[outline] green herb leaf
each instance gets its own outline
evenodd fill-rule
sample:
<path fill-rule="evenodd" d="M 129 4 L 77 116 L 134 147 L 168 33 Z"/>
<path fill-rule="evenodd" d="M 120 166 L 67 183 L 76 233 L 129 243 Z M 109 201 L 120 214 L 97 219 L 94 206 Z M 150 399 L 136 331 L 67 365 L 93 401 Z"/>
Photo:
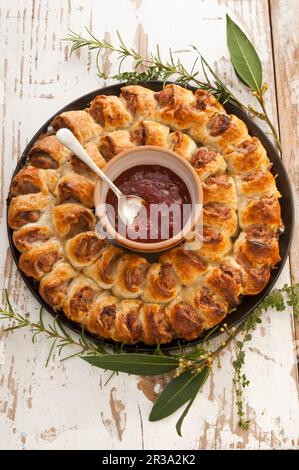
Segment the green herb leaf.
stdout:
<path fill-rule="evenodd" d="M 245 84 L 255 91 L 260 91 L 262 84 L 262 66 L 258 55 L 254 47 L 247 37 L 235 22 L 226 14 L 227 22 L 227 43 L 232 63 L 237 74 Z"/>
<path fill-rule="evenodd" d="M 165 418 L 173 413 L 187 402 L 194 399 L 199 390 L 206 380 L 210 371 L 210 367 L 204 367 L 201 372 L 195 373 L 189 370 L 186 371 L 171 381 L 162 392 L 155 403 L 151 411 L 149 418 L 150 421 L 156 421 Z M 183 414 L 183 420 L 186 415 Z M 179 424 L 179 430 L 182 423 Z"/>
<path fill-rule="evenodd" d="M 103 369 L 139 375 L 161 375 L 176 369 L 179 365 L 179 359 L 171 357 L 146 354 L 125 353 L 119 354 L 99 356 L 82 356 L 82 359 L 92 365 Z"/>

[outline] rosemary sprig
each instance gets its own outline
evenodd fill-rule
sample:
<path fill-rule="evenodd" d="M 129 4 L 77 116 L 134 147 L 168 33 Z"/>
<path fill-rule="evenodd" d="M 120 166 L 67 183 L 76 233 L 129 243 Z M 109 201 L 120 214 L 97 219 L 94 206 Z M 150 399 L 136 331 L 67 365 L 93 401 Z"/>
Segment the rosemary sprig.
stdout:
<path fill-rule="evenodd" d="M 117 31 L 119 45 L 114 45 L 107 41 L 98 39 L 91 31 L 86 28 L 88 36 L 86 37 L 71 30 L 66 38 L 62 39 L 71 43 L 71 53 L 78 49 L 85 47 L 89 50 L 97 50 L 96 61 L 96 65 L 99 77 L 103 79 L 112 79 L 123 82 L 134 83 L 160 79 L 165 82 L 173 79 L 182 86 L 191 85 L 207 91 L 212 94 L 220 101 L 224 104 L 229 101 L 253 117 L 255 117 L 267 123 L 271 130 L 272 135 L 280 151 L 281 151 L 281 145 L 278 133 L 270 118 L 266 108 L 264 94 L 268 87 L 265 83 L 259 91 L 251 90 L 252 94 L 258 101 L 262 111 L 257 111 L 253 106 L 242 103 L 228 87 L 223 82 L 206 60 L 201 54 L 196 46 L 191 45 L 191 50 L 187 52 L 195 51 L 196 55 L 190 70 L 186 68 L 179 58 L 175 58 L 175 53 L 170 47 L 168 53 L 168 58 L 162 60 L 159 46 L 156 46 L 156 52 L 149 52 L 149 58 L 144 57 L 137 51 L 133 48 L 126 45 L 119 32 Z M 102 70 L 100 63 L 100 52 L 105 50 L 111 53 L 116 53 L 119 64 L 117 74 L 108 77 Z M 131 60 L 130 67 L 131 71 L 122 71 L 122 67 L 127 59 Z M 199 74 L 198 65 L 200 65 L 204 80 L 199 79 Z"/>

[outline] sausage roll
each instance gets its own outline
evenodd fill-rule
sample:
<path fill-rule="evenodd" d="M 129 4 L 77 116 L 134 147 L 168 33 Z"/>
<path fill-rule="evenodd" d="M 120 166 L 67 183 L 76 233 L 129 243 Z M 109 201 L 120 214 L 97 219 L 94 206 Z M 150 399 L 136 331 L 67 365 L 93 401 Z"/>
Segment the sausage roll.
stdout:
<path fill-rule="evenodd" d="M 53 235 L 52 229 L 46 225 L 41 225 L 37 223 L 30 223 L 13 232 L 13 242 L 16 247 L 20 252 L 24 252 L 30 250 L 34 245 L 48 241 Z"/>
<path fill-rule="evenodd" d="M 234 250 L 235 255 L 242 254 L 254 265 L 261 265 L 271 267 L 275 266 L 280 260 L 278 239 L 276 234 L 271 230 L 262 225 L 257 225 L 251 227 L 244 232 L 241 232 L 235 243 Z"/>
<path fill-rule="evenodd" d="M 230 306 L 234 306 L 238 304 L 240 297 L 243 293 L 243 289 L 244 279 L 242 271 L 238 265 L 233 258 L 226 258 L 219 266 L 214 268 L 208 276 L 206 281 L 208 286 L 218 295 L 224 299 Z"/>
<path fill-rule="evenodd" d="M 45 274 L 50 272 L 56 262 L 62 259 L 62 248 L 60 242 L 56 240 L 51 240 L 40 244 L 23 253 L 19 259 L 19 267 L 28 277 L 32 277 L 37 280 L 40 280 Z"/>
<path fill-rule="evenodd" d="M 180 247 L 171 250 L 167 253 L 162 255 L 160 258 L 160 262 L 167 266 L 167 265 L 171 266 L 175 273 L 177 277 L 183 285 L 191 285 L 196 283 L 200 280 L 201 276 L 207 272 L 208 266 L 206 262 L 194 251 L 188 251 Z"/>
<path fill-rule="evenodd" d="M 191 91 L 176 84 L 167 84 L 159 93 L 139 85 L 122 86 L 119 97 L 102 95 L 96 96 L 88 109 L 68 111 L 56 116 L 53 121 L 54 132 L 65 126 L 73 132 L 100 169 L 116 155 L 135 146 L 152 145 L 172 150 L 192 165 L 201 181 L 203 190 L 202 233 L 192 233 L 201 244 L 192 243 L 191 236 L 182 244 L 160 254 L 159 262 L 153 262 L 138 253 L 125 252 L 110 240 L 98 238 L 96 233 L 93 194 L 96 178 L 93 172 L 56 139 L 56 135 L 42 135 L 31 147 L 24 167 L 14 177 L 11 185 L 8 223 L 13 231 L 13 241 L 20 253 L 19 266 L 24 273 L 38 282 L 40 295 L 47 304 L 98 337 L 128 344 L 142 343 L 152 345 L 169 343 L 174 339 L 192 340 L 198 338 L 204 331 L 217 325 L 241 302 L 244 295 L 258 295 L 269 282 L 272 269 L 280 262 L 279 234 L 283 226 L 279 201 L 280 196 L 266 151 L 258 138 L 249 136 L 246 125 L 234 115 L 229 115 L 216 98 L 204 90 Z"/>
<path fill-rule="evenodd" d="M 157 103 L 155 99 L 155 93 L 151 90 L 147 88 L 137 85 L 130 85 L 121 88 L 120 99 L 124 105 L 134 117 L 134 118 L 138 120 L 145 119 L 152 119 L 156 117 L 156 111 Z"/>
<path fill-rule="evenodd" d="M 140 310 L 140 315 L 142 320 L 143 332 L 143 339 L 146 344 L 163 344 L 169 342 L 173 337 L 174 333 L 167 315 L 165 307 L 157 304 L 143 304 Z"/>
<path fill-rule="evenodd" d="M 180 283 L 171 265 L 172 264 L 167 264 L 153 263 L 148 271 L 142 298 L 145 302 L 162 303 L 169 302 L 174 299 L 177 295 L 180 289 Z"/>
<path fill-rule="evenodd" d="M 260 170 L 252 170 L 251 172 L 244 174 L 235 177 L 238 193 L 241 198 L 259 198 L 262 196 L 270 196 L 274 195 L 280 198 L 280 194 L 276 186 L 275 178 L 270 171 L 264 172 Z"/>
<path fill-rule="evenodd" d="M 237 144 L 248 137 L 247 128 L 244 122 L 233 115 L 228 115 L 220 112 L 213 115 L 207 121 L 207 116 L 205 116 L 205 121 L 199 124 L 195 124 L 190 130 L 190 136 L 197 142 L 201 142 L 202 144 L 212 146 L 217 151 L 221 151 L 229 145 Z"/>
<path fill-rule="evenodd" d="M 85 111 L 78 110 L 80 111 L 68 111 L 61 114 L 55 117 L 52 124 L 55 131 L 56 131 L 62 128 L 69 128 L 82 145 L 88 141 L 96 137 L 102 133 L 101 127 L 93 120 L 90 114 Z"/>
<path fill-rule="evenodd" d="M 112 287 L 114 283 L 114 273 L 116 264 L 120 256 L 123 252 L 122 250 L 112 245 L 109 245 L 101 251 L 99 258 L 95 263 L 89 266 L 84 269 L 84 273 L 95 281 L 100 287 L 104 289 L 108 289 Z"/>
<path fill-rule="evenodd" d="M 202 181 L 204 181 L 208 176 L 214 175 L 223 174 L 226 170 L 227 165 L 222 155 L 212 150 L 210 150 L 205 147 L 200 147 L 193 155 L 191 162 L 195 170 Z"/>
<path fill-rule="evenodd" d="M 121 130 L 117 131 L 114 131 L 100 138 L 99 149 L 104 158 L 108 161 L 115 156 L 124 150 L 128 150 L 134 147 L 134 145 L 131 141 L 129 132 L 125 130 Z"/>
<path fill-rule="evenodd" d="M 85 324 L 89 315 L 89 313 L 100 291 L 97 285 L 92 280 L 85 276 L 79 275 L 73 280 L 69 286 L 68 290 L 68 294 L 65 300 L 63 307 L 64 312 L 69 319 L 77 323 Z"/>
<path fill-rule="evenodd" d="M 235 183 L 232 177 L 225 174 L 221 175 L 211 176 L 204 181 L 202 185 L 203 193 L 203 203 L 206 204 L 220 201 L 235 210 L 237 209 L 237 195 Z"/>
<path fill-rule="evenodd" d="M 103 294 L 98 297 L 89 310 L 89 314 L 86 318 L 86 325 L 87 329 L 98 336 L 102 338 L 113 338 L 114 336 L 116 319 L 117 313 L 119 309 L 119 299 L 111 295 Z"/>
<path fill-rule="evenodd" d="M 54 193 L 57 197 L 60 203 L 71 202 L 75 202 L 80 203 L 89 208 L 94 207 L 94 193 L 95 183 L 88 178 L 84 176 L 77 173 L 69 173 L 68 175 L 62 176 L 58 182 Z"/>
<path fill-rule="evenodd" d="M 86 143 L 84 147 L 88 154 L 97 166 L 101 169 L 106 165 L 106 161 L 102 154 L 101 154 L 99 150 L 98 143 L 91 141 Z M 98 178 L 97 177 L 94 172 L 90 169 L 80 160 L 73 154 L 71 157 L 71 170 L 94 181 Z"/>
<path fill-rule="evenodd" d="M 281 215 L 281 211 L 279 201 L 276 195 L 271 196 L 265 196 L 259 199 L 256 199 L 245 202 L 240 205 L 238 213 L 239 217 L 239 222 L 241 229 L 245 230 L 252 225 L 257 225 L 262 224 L 271 229 L 276 230 L 280 229 L 282 226 Z"/>
<path fill-rule="evenodd" d="M 195 103 L 195 97 L 191 91 L 174 84 L 169 84 L 164 87 L 162 91 L 155 93 L 155 97 L 158 104 L 157 113 L 157 117 L 159 121 L 173 129 L 186 130 L 190 128 L 194 119 L 194 114 L 192 107 Z"/>
<path fill-rule="evenodd" d="M 28 157 L 30 164 L 35 167 L 47 170 L 51 169 L 55 170 L 59 168 L 61 164 L 63 164 L 71 152 L 64 146 L 58 141 L 55 135 L 49 135 L 47 136 L 41 136 L 33 145 L 29 152 Z"/>
<path fill-rule="evenodd" d="M 70 264 L 64 261 L 60 261 L 55 264 L 51 272 L 45 275 L 42 279 L 39 286 L 39 292 L 44 301 L 51 307 L 55 309 L 61 309 L 64 305 L 67 298 L 68 289 L 69 285 L 74 278 L 78 276 L 78 272 L 73 269 Z"/>
<path fill-rule="evenodd" d="M 252 170 L 256 170 L 258 169 L 265 172 L 265 171 L 270 169 L 271 165 L 267 155 L 266 151 L 257 137 L 247 137 L 246 139 L 234 145 L 230 145 L 225 149 L 223 153 L 225 158 L 228 165 L 228 171 L 232 174 L 239 174 L 246 173 Z"/>
<path fill-rule="evenodd" d="M 188 161 L 191 161 L 193 155 L 197 148 L 197 147 L 195 143 L 188 135 L 183 133 L 179 131 L 172 132 L 169 137 L 170 149 L 183 157 Z"/>
<path fill-rule="evenodd" d="M 143 120 L 136 123 L 131 129 L 130 133 L 132 142 L 136 145 L 150 145 L 168 148 L 168 142 L 169 128 L 161 124 L 151 121 L 147 121 Z"/>
<path fill-rule="evenodd" d="M 135 343 L 143 340 L 143 332 L 139 309 L 142 304 L 141 300 L 127 299 L 121 301 L 115 317 L 115 327 L 113 331 L 113 340 L 123 343 L 130 344 L 135 344 Z"/>
<path fill-rule="evenodd" d="M 69 238 L 74 236 L 81 232 L 92 230 L 94 229 L 96 220 L 94 215 L 92 211 L 79 204 L 71 203 L 67 203 L 55 206 L 52 210 L 52 217 L 54 229 L 58 237 L 64 238 L 68 237 Z"/>
<path fill-rule="evenodd" d="M 261 265 L 251 261 L 240 251 L 238 251 L 235 258 L 241 269 L 244 277 L 243 290 L 243 295 L 256 295 L 264 289 L 268 282 L 270 278 L 270 268 L 265 265 Z"/>
<path fill-rule="evenodd" d="M 236 212 L 232 208 L 225 205 L 220 202 L 211 202 L 204 205 L 203 210 L 203 221 L 204 225 L 211 226 L 216 228 L 220 230 L 224 230 L 229 236 L 235 236 L 237 232 L 238 227 L 237 218 Z"/>
<path fill-rule="evenodd" d="M 177 298 L 167 309 L 167 315 L 171 326 L 175 333 L 175 336 L 189 340 L 194 339 L 201 335 L 203 331 L 204 321 L 200 315 L 198 310 L 188 302 L 182 299 Z"/>
<path fill-rule="evenodd" d="M 17 196 L 21 195 L 39 193 L 47 194 L 53 191 L 56 185 L 58 178 L 58 173 L 54 170 L 45 170 L 41 169 L 31 166 L 24 166 L 20 171 L 14 178 L 11 185 L 10 192 L 12 196 Z"/>
<path fill-rule="evenodd" d="M 91 231 L 87 231 L 78 234 L 74 237 L 68 240 L 65 245 L 65 252 L 67 257 L 71 263 L 75 268 L 80 268 L 88 266 L 95 262 L 100 256 L 101 250 L 105 244 L 105 241 L 98 238 L 95 232 Z"/>
<path fill-rule="evenodd" d="M 204 321 L 204 328 L 208 329 L 213 327 L 222 321 L 225 317 L 227 313 L 228 309 L 228 304 L 212 290 L 207 286 L 203 285 L 195 290 L 194 295 L 193 301 L 194 305 L 198 311 L 202 320 Z"/>
<path fill-rule="evenodd" d="M 40 220 L 41 216 L 46 213 L 49 213 L 52 201 L 52 199 L 49 195 L 45 195 L 41 193 L 32 194 L 20 195 L 12 198 L 9 208 L 8 213 L 8 224 L 10 228 L 14 229 L 18 229 L 25 225 L 29 223 L 34 223 Z"/>
<path fill-rule="evenodd" d="M 232 249 L 232 244 L 229 235 L 223 230 L 208 226 L 203 225 L 202 234 L 202 244 L 198 252 L 200 257 L 209 263 L 219 261 L 225 257 Z"/>
<path fill-rule="evenodd" d="M 142 287 L 145 280 L 146 275 L 149 265 L 146 259 L 140 256 L 132 254 L 124 254 L 120 259 L 117 264 L 115 272 L 113 290 L 114 295 L 125 298 L 135 298 L 140 296 L 143 290 Z"/>
<path fill-rule="evenodd" d="M 132 124 L 133 120 L 132 116 L 126 109 L 119 98 L 115 96 L 100 95 L 95 97 L 93 101 L 90 104 L 89 112 L 93 119 L 104 128 L 104 130 L 108 132 L 117 129 L 126 128 Z"/>

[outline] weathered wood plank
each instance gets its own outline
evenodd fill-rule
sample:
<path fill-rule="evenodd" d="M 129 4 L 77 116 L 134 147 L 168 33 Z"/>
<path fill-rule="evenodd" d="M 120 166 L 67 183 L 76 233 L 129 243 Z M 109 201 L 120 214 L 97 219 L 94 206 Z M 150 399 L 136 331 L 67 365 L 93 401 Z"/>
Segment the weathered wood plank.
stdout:
<path fill-rule="evenodd" d="M 273 44 L 277 85 L 278 92 L 277 96 L 279 113 L 280 118 L 279 122 L 283 149 L 283 161 L 286 166 L 290 180 L 292 185 L 295 205 L 295 217 L 298 222 L 299 218 L 299 159 L 298 155 L 299 137 L 299 35 L 298 26 L 299 4 L 296 0 L 284 1 L 270 0 L 271 21 L 273 30 Z M 298 262 L 299 252 L 299 231 L 295 229 L 290 258 L 291 274 L 292 282 L 299 282 L 299 266 Z M 299 341 L 299 329 L 297 324 L 297 338 Z"/>
<path fill-rule="evenodd" d="M 0 336 L 0 447 L 33 449 L 46 448 L 109 448 L 113 449 L 146 448 L 194 449 L 199 448 L 296 448 L 298 422 L 292 323 L 287 313 L 268 312 L 249 347 L 246 362 L 246 372 L 252 384 L 247 390 L 248 412 L 254 423 L 247 434 L 238 429 L 231 378 L 234 349 L 227 351 L 222 360 L 222 369 L 215 368 L 203 392 L 197 399 L 184 425 L 183 438 L 177 436 L 174 427 L 178 414 L 158 423 L 148 423 L 148 416 L 153 400 L 163 385 L 163 380 L 129 377 L 121 374 L 104 387 L 107 375 L 76 359 L 61 363 L 56 355 L 48 368 L 44 368 L 49 346 L 47 340 L 41 337 L 33 347 L 28 333 L 20 331 Z M 2 212 L 1 239 L 6 241 L 5 200 L 11 175 L 19 156 L 27 141 L 46 119 L 60 107 L 77 97 L 105 84 L 96 77 L 94 55 L 82 50 L 69 59 L 69 46 L 61 40 L 69 27 L 76 31 L 83 31 L 86 24 L 99 36 L 116 40 L 115 30 L 119 28 L 126 42 L 145 53 L 158 43 L 165 55 L 170 44 L 177 50 L 185 49 L 190 44 L 196 44 L 226 78 L 243 100 L 247 99 L 247 90 L 237 82 L 228 59 L 225 37 L 225 12 L 227 7 L 247 29 L 256 44 L 262 58 L 266 81 L 270 84 L 268 103 L 276 123 L 276 104 L 268 4 L 267 0 L 211 0 L 182 2 L 178 0 L 164 0 L 159 3 L 159 16 L 151 0 L 69 0 L 11 0 L 1 3 L 0 27 L 4 37 L 0 44 L 0 74 L 3 81 L 1 99 L 2 137 L 1 190 Z M 27 291 L 12 261 L 8 248 L 0 263 L 1 287 L 8 287 L 14 302 L 19 310 L 37 316 L 38 304 Z M 108 73 L 115 73 L 117 69 L 116 61 L 111 55 L 103 54 L 101 59 Z M 288 265 L 280 278 L 278 285 L 289 282 Z M 190 54 L 181 52 L 186 64 L 191 63 Z"/>

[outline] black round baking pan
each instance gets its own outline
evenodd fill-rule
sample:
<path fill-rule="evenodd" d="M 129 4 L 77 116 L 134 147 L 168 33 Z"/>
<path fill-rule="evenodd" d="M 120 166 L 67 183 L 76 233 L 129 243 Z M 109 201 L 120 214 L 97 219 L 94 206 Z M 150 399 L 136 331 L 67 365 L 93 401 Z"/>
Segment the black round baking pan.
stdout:
<path fill-rule="evenodd" d="M 281 261 L 278 264 L 271 272 L 270 279 L 265 289 L 259 294 L 255 296 L 246 296 L 233 312 L 228 315 L 225 320 L 229 328 L 234 326 L 249 315 L 260 303 L 271 290 L 276 282 L 282 270 L 287 259 L 291 243 L 294 223 L 294 204 L 291 186 L 286 170 L 278 152 L 266 135 L 255 122 L 250 119 L 247 114 L 232 104 L 228 102 L 224 105 L 227 112 L 234 114 L 245 122 L 248 128 L 250 135 L 258 137 L 265 148 L 272 165 L 272 171 L 277 177 L 276 181 L 278 189 L 282 196 L 280 200 L 283 221 L 285 226 L 285 230 L 280 236 L 279 241 Z M 36 133 L 27 145 L 18 162 L 13 176 L 26 164 L 28 152 L 33 144 L 41 134 L 47 133 L 50 125 L 56 115 L 66 111 L 84 109 L 97 94 L 114 95 L 119 95 L 121 87 L 126 83 L 120 83 L 101 88 L 84 95 L 63 107 L 44 124 Z M 29 290 L 43 307 L 46 310 L 55 318 L 58 313 L 45 303 L 39 294 L 38 287 L 39 283 L 28 277 L 18 268 L 21 275 Z M 160 348 L 165 351 L 172 351 L 185 344 L 196 344 L 202 342 L 202 337 L 195 340 L 186 342 L 179 340 L 174 340 Z M 13 243 L 12 236 L 13 232 L 7 225 L 9 242 L 13 257 L 17 267 L 20 254 Z M 79 333 L 81 332 L 81 327 L 70 320 L 61 312 L 60 319 L 63 324 L 72 330 Z M 160 91 L 163 87 L 163 81 L 152 81 L 140 84 L 155 91 Z M 94 341 L 103 343 L 109 346 L 117 344 L 112 341 L 99 339 L 86 331 L 85 336 Z M 138 351 L 153 351 L 155 347 L 142 344 L 138 344 Z M 124 349 L 128 351 L 136 351 L 136 346 L 125 346 Z M 219 328 L 211 334 L 210 339 L 220 334 L 220 328 Z M 10 196 L 7 197 L 7 210 L 10 202 Z M 187 87 L 194 91 L 195 87 Z"/>

